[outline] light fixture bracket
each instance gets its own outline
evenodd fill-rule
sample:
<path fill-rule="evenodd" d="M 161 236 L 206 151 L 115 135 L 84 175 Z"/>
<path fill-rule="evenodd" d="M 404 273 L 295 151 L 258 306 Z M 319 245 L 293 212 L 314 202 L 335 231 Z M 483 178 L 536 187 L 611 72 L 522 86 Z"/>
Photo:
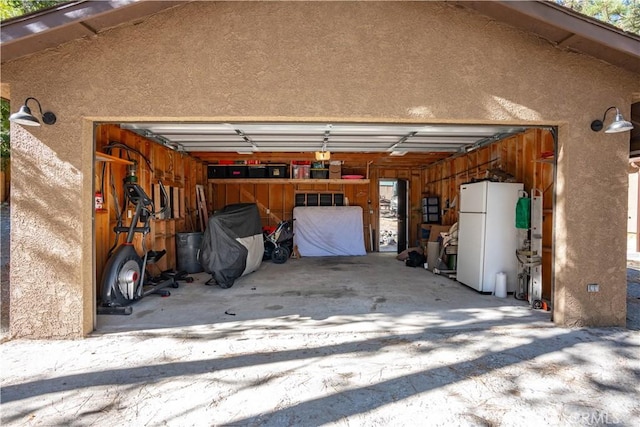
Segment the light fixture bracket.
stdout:
<path fill-rule="evenodd" d="M 52 125 L 56 123 L 57 119 L 57 118 L 54 113 L 50 112 L 44 112 L 42 115 L 42 122 L 48 125 Z"/>
<path fill-rule="evenodd" d="M 601 131 L 603 129 L 604 125 L 603 121 L 599 120 L 593 120 L 590 126 L 592 131 L 597 132 Z"/>

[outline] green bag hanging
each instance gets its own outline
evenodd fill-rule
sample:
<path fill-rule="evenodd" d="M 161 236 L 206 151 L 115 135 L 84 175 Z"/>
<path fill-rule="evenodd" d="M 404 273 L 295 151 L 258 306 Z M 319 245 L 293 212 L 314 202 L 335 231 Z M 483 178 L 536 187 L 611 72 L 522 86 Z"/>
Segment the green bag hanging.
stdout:
<path fill-rule="evenodd" d="M 516 215 L 515 224 L 516 228 L 523 229 L 529 229 L 530 221 L 530 213 L 531 199 L 523 197 L 518 199 L 516 206 Z"/>

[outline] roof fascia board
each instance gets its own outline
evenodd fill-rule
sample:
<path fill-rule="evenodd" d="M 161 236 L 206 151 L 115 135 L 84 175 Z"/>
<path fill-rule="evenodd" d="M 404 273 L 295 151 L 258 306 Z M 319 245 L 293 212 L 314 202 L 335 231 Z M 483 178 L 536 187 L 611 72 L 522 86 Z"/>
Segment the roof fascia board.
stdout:
<path fill-rule="evenodd" d="M 640 37 L 607 25 L 573 11 L 564 8 L 549 1 L 500 1 L 500 4 L 507 8 L 558 27 L 572 33 L 634 56 L 640 57 Z"/>
<path fill-rule="evenodd" d="M 86 20 L 119 8 L 128 6 L 141 0 L 125 0 L 91 1 L 84 0 L 73 3 L 68 3 L 61 5 L 57 8 L 44 10 L 40 13 L 31 14 L 16 18 L 3 22 L 0 26 L 2 30 L 0 33 L 0 43 L 5 44 L 24 38 L 37 35 L 58 28 L 81 21 Z"/>

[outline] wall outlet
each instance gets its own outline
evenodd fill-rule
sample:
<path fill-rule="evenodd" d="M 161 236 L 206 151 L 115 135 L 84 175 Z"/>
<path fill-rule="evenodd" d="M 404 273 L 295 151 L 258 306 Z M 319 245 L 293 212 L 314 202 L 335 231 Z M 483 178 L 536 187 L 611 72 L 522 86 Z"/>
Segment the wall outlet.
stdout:
<path fill-rule="evenodd" d="M 266 214 L 270 214 L 270 209 L 268 208 L 266 208 Z"/>
<path fill-rule="evenodd" d="M 599 292 L 599 284 L 592 283 L 587 285 L 587 291 L 590 292 Z"/>

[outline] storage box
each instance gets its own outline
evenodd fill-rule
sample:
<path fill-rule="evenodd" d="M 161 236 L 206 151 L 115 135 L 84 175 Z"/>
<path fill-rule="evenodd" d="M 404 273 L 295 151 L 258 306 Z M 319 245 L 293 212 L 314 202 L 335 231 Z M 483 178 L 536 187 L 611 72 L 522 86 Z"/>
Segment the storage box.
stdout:
<path fill-rule="evenodd" d="M 426 240 L 430 242 L 436 242 L 440 236 L 440 233 L 444 232 L 448 232 L 451 226 L 447 226 L 427 224 L 421 224 L 418 237 L 421 240 Z"/>
<path fill-rule="evenodd" d="M 208 179 L 222 178 L 226 178 L 227 166 L 215 165 L 208 165 L 207 169 L 207 173 Z"/>
<path fill-rule="evenodd" d="M 435 196 L 431 196 L 427 197 L 423 197 L 422 200 L 422 205 L 425 206 L 439 206 L 439 198 Z"/>
<path fill-rule="evenodd" d="M 335 194 L 333 195 L 334 201 L 333 199 L 335 207 L 336 206 L 344 206 L 344 194 Z"/>
<path fill-rule="evenodd" d="M 436 223 L 440 222 L 440 217 L 438 213 L 432 213 L 430 214 L 423 214 L 422 217 L 422 221 L 425 223 Z"/>
<path fill-rule="evenodd" d="M 441 221 L 440 215 L 440 211 L 439 198 L 435 196 L 430 196 L 428 197 L 423 197 L 422 202 L 422 220 L 424 223 L 439 224 Z"/>
<path fill-rule="evenodd" d="M 320 198 L 319 203 L 320 206 L 332 206 L 333 204 L 333 194 L 320 194 Z"/>
<path fill-rule="evenodd" d="M 295 194 L 295 206 L 305 206 L 306 204 L 306 194 L 302 193 L 297 193 L 299 194 Z"/>
<path fill-rule="evenodd" d="M 327 179 L 329 175 L 329 169 L 325 168 L 311 168 L 310 171 L 310 178 L 313 179 Z"/>
<path fill-rule="evenodd" d="M 267 175 L 267 167 L 264 165 L 249 165 L 248 168 L 248 176 L 252 178 L 265 178 Z"/>
<path fill-rule="evenodd" d="M 318 206 L 319 204 L 319 194 L 315 193 L 308 193 L 306 199 L 306 205 L 309 206 Z"/>
<path fill-rule="evenodd" d="M 293 174 L 292 178 L 299 179 L 309 179 L 310 175 L 310 165 L 293 165 Z"/>
<path fill-rule="evenodd" d="M 267 174 L 269 178 L 286 178 L 287 174 L 287 165 L 281 164 L 275 164 L 271 165 L 267 165 Z"/>
<path fill-rule="evenodd" d="M 247 175 L 247 166 L 245 165 L 228 165 L 230 166 L 226 166 L 227 170 L 227 178 L 245 178 Z"/>
<path fill-rule="evenodd" d="M 341 179 L 342 171 L 341 164 L 330 164 L 329 167 L 329 178 L 332 179 Z"/>

